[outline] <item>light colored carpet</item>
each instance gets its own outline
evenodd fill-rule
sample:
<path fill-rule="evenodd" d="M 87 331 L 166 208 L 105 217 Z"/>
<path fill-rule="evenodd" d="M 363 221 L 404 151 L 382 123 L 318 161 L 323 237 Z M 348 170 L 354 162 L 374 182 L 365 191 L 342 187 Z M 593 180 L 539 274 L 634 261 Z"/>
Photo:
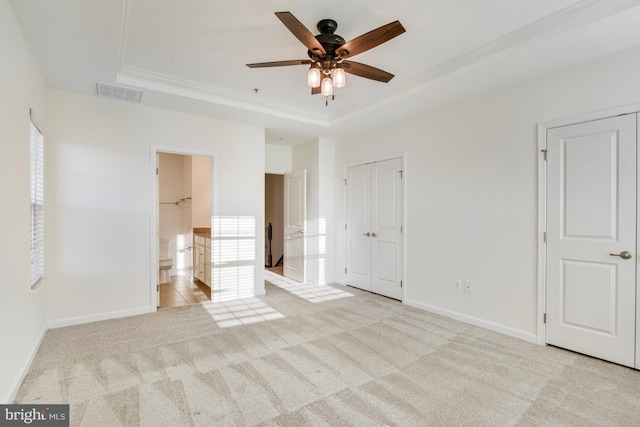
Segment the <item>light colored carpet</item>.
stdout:
<path fill-rule="evenodd" d="M 350 288 L 335 286 L 314 287 L 292 283 L 268 271 L 267 296 L 223 303 L 208 303 L 162 310 L 158 313 L 49 330 L 18 394 L 16 403 L 70 403 L 71 425 L 120 426 L 220 426 L 230 425 L 297 426 L 582 426 L 640 426 L 640 372 L 555 348 L 538 346 L 418 310 L 389 299 Z"/>

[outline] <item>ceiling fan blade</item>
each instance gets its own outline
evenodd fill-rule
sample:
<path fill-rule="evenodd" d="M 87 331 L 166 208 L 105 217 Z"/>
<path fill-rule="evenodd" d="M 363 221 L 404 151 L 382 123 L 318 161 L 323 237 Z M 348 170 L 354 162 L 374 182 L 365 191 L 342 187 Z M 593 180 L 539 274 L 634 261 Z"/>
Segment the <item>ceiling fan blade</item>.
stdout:
<path fill-rule="evenodd" d="M 312 87 L 311 90 L 311 94 L 313 95 L 322 93 L 321 92 L 321 87 L 319 86 L 317 87 Z"/>
<path fill-rule="evenodd" d="M 259 63 L 245 64 L 250 68 L 254 68 L 275 67 L 284 66 L 312 64 L 310 60 L 289 60 L 287 61 L 281 61 L 267 62 Z"/>
<path fill-rule="evenodd" d="M 327 54 L 325 50 L 315 37 L 294 15 L 289 12 L 275 12 L 276 15 L 295 37 L 299 40 L 312 52 L 321 55 Z"/>
<path fill-rule="evenodd" d="M 377 68 L 364 64 L 352 61 L 343 61 L 342 65 L 345 71 L 346 72 L 357 76 L 374 80 L 386 83 L 390 81 L 394 76 L 393 74 L 387 72 Z"/>
<path fill-rule="evenodd" d="M 347 58 L 366 51 L 390 40 L 406 31 L 399 21 L 395 21 L 373 30 L 358 37 L 346 43 L 336 50 L 337 56 L 341 58 Z"/>

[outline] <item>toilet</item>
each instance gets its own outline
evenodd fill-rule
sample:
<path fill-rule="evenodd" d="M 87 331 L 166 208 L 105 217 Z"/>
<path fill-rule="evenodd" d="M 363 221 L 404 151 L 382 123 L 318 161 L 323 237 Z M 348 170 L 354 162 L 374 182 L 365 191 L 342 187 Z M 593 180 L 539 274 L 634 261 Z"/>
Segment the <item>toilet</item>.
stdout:
<path fill-rule="evenodd" d="M 171 282 L 170 271 L 174 265 L 174 261 L 171 256 L 170 245 L 170 241 L 165 239 L 160 239 L 159 244 L 159 283 L 167 283 Z"/>

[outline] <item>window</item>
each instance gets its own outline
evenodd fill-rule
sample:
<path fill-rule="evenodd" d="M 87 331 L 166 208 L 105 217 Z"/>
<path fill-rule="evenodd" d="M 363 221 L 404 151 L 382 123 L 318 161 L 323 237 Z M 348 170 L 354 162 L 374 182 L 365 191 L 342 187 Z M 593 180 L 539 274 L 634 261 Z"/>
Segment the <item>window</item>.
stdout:
<path fill-rule="evenodd" d="M 32 119 L 30 122 L 30 206 L 31 250 L 31 288 L 33 288 L 42 280 L 44 273 L 44 173 L 44 142 L 42 133 L 34 123 Z"/>

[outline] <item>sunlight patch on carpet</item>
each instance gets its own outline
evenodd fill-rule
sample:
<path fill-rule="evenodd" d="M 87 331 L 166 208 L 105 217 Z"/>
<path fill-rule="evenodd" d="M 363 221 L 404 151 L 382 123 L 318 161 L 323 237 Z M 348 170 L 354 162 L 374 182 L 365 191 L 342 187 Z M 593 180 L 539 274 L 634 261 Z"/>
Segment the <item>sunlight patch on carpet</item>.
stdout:
<path fill-rule="evenodd" d="M 244 298 L 246 299 L 225 302 L 207 303 L 201 304 L 208 312 L 217 325 L 222 328 L 273 320 L 284 318 L 285 316 L 267 304 L 255 298 Z"/>
<path fill-rule="evenodd" d="M 312 303 L 317 303 L 349 297 L 353 297 L 354 295 L 348 292 L 326 285 L 312 285 L 298 282 L 267 270 L 265 273 L 265 278 L 268 282 Z"/>

